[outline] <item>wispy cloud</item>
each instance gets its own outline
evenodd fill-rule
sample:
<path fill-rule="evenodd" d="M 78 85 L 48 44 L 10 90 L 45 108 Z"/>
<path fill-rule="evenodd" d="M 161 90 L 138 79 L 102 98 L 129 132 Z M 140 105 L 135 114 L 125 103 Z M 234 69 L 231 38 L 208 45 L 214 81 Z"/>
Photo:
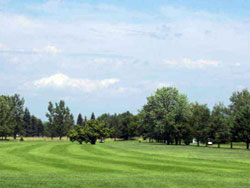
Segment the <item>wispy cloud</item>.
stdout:
<path fill-rule="evenodd" d="M 179 61 L 175 61 L 167 60 L 163 63 L 170 66 L 182 67 L 189 68 L 193 68 L 193 69 L 197 68 L 214 67 L 218 67 L 220 63 L 218 62 L 220 61 L 203 60 L 204 59 L 197 60 L 193 60 L 189 58 L 183 58 L 183 59 Z"/>
<path fill-rule="evenodd" d="M 33 49 L 34 52 L 45 53 L 51 53 L 56 54 L 61 52 L 61 50 L 54 46 L 50 45 L 46 46 L 45 47 L 40 49 L 36 48 Z"/>

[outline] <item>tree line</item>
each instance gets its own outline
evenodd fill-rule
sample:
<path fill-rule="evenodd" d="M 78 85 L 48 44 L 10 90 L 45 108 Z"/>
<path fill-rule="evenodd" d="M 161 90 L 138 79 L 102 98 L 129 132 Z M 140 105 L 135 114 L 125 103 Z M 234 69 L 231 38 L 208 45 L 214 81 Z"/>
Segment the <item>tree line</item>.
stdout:
<path fill-rule="evenodd" d="M 233 142 L 245 142 L 247 149 L 249 149 L 250 137 L 250 94 L 248 90 L 234 92 L 230 98 L 230 103 L 227 107 L 222 103 L 215 104 L 211 111 L 206 104 L 194 103 L 190 103 L 186 95 L 180 93 L 175 87 L 163 87 L 147 98 L 147 103 L 140 109 L 136 115 L 133 114 L 128 111 L 120 114 L 111 114 L 105 113 L 96 118 L 93 112 L 89 120 L 80 113 L 75 123 L 73 115 L 63 100 L 56 103 L 49 102 L 48 107 L 48 111 L 46 114 L 48 121 L 44 122 L 30 113 L 28 109 L 24 107 L 24 99 L 16 94 L 12 96 L 0 96 L 0 138 L 5 139 L 9 136 L 13 136 L 15 140 L 17 136 L 47 136 L 52 138 L 57 137 L 61 138 L 68 135 L 71 141 L 76 141 L 82 144 L 83 142 L 95 144 L 98 138 L 102 143 L 106 137 L 111 138 L 128 140 L 139 136 L 152 142 L 154 141 L 169 144 L 184 144 L 188 145 L 195 139 L 198 147 L 202 143 L 207 145 L 209 141 L 217 144 L 230 143 L 231 148 L 233 148 Z"/>
<path fill-rule="evenodd" d="M 28 108 L 24 108 L 24 99 L 22 98 L 17 94 L 16 94 L 12 96 L 0 96 L 0 136 L 1 138 L 6 140 L 8 136 L 13 136 L 15 140 L 17 136 L 44 136 L 44 125 L 42 121 L 38 118 L 35 116 L 30 114 Z"/>

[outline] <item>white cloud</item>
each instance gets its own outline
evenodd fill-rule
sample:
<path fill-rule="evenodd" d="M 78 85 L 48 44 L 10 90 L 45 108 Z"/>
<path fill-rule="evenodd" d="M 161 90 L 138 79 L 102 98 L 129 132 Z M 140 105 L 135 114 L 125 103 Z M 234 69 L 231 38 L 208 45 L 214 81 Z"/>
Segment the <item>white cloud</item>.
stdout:
<path fill-rule="evenodd" d="M 242 66 L 241 65 L 241 63 L 237 62 L 233 64 L 233 66 L 238 67 Z"/>
<path fill-rule="evenodd" d="M 172 66 L 182 67 L 189 68 L 197 68 L 214 67 L 218 67 L 220 63 L 218 61 L 204 60 L 203 59 L 197 60 L 193 60 L 189 58 L 184 58 L 180 61 L 174 61 L 168 60 L 164 61 L 164 64 Z"/>
<path fill-rule="evenodd" d="M 53 53 L 54 54 L 59 53 L 62 51 L 58 49 L 58 48 L 54 46 L 49 45 L 47 46 L 43 47 L 45 48 L 40 49 L 34 48 L 33 50 L 34 52 L 45 53 Z"/>
<path fill-rule="evenodd" d="M 190 68 L 201 68 L 209 66 L 216 67 L 220 64 L 219 63 L 218 61 L 202 60 L 204 59 L 198 60 L 196 60 L 194 61 L 188 58 L 183 58 L 182 60 L 182 64 L 187 67 Z"/>
<path fill-rule="evenodd" d="M 114 78 L 110 79 L 96 80 L 83 79 L 71 78 L 66 75 L 62 74 L 56 74 L 51 76 L 42 78 L 33 82 L 33 85 L 37 88 L 57 88 L 66 89 L 75 88 L 85 92 L 91 92 L 100 89 L 107 88 L 112 85 L 118 82 L 119 82 L 119 80 Z"/>

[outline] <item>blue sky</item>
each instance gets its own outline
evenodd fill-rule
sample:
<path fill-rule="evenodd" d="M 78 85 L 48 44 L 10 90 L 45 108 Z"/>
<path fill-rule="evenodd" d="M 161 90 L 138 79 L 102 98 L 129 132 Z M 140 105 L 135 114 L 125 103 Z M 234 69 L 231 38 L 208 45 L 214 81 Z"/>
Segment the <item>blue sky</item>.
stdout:
<path fill-rule="evenodd" d="M 128 111 L 136 113 L 146 101 L 146 97 L 150 95 L 158 88 L 164 86 L 175 86 L 183 93 L 187 94 L 190 102 L 197 101 L 208 104 L 211 108 L 215 103 L 222 102 L 228 104 L 232 92 L 250 87 L 249 81 L 250 41 L 250 1 L 242 0 L 212 0 L 208 1 L 194 0 L 119 0 L 91 0 L 87 1 L 65 0 L 36 1 L 28 0 L 19 1 L 5 0 L 0 0 L 0 86 L 1 94 L 9 94 L 18 93 L 26 99 L 26 104 L 32 113 L 45 120 L 48 101 L 56 102 L 63 98 L 76 116 L 80 112 L 88 117 L 93 110 L 98 115 L 105 112 L 110 113 Z"/>

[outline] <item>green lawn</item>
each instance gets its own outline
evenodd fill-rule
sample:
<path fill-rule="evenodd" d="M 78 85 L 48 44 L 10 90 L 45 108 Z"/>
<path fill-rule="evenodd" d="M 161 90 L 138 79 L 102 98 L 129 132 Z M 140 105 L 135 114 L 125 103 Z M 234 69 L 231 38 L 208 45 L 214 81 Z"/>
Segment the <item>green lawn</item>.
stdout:
<path fill-rule="evenodd" d="M 105 187 L 112 188 L 125 187 L 129 188 L 133 187 L 137 188 L 146 187 L 162 188 L 171 187 L 209 187 L 213 188 L 230 187 L 250 187 L 250 151 L 242 149 L 223 149 L 188 146 L 169 146 L 157 144 L 141 143 L 134 141 L 107 142 L 103 144 L 92 145 L 72 143 L 67 141 L 55 141 L 51 142 L 41 141 L 35 141 L 15 142 L 11 141 L 9 142 L 0 142 L 0 187 L 12 188 L 17 187 L 51 187 L 55 188 L 68 187 Z"/>

